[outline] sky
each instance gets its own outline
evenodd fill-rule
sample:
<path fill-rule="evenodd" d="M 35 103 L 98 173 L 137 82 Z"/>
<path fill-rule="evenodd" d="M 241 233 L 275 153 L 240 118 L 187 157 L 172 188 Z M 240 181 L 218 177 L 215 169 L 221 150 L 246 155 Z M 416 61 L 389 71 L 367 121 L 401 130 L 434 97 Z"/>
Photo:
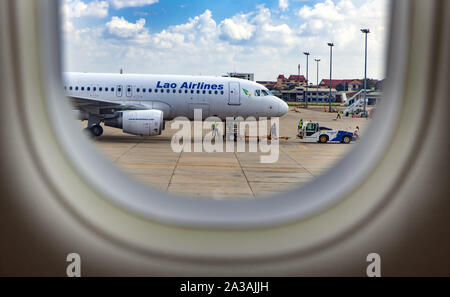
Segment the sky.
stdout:
<path fill-rule="evenodd" d="M 326 44 L 333 41 L 333 78 L 362 78 L 364 74 L 364 35 L 360 32 L 360 28 L 370 28 L 371 32 L 368 37 L 368 78 L 384 79 L 385 61 L 389 22 L 389 0 L 216 0 L 60 0 L 61 28 L 63 44 L 63 71 L 118 73 L 122 67 L 125 73 L 207 75 L 220 76 L 230 72 L 254 72 L 256 80 L 275 80 L 279 74 L 298 74 L 298 64 L 302 65 L 300 73 L 306 76 L 306 57 L 303 52 L 309 52 L 309 80 L 315 82 L 317 74 L 317 64 L 313 59 L 319 59 L 319 80 L 330 77 L 330 49 Z"/>

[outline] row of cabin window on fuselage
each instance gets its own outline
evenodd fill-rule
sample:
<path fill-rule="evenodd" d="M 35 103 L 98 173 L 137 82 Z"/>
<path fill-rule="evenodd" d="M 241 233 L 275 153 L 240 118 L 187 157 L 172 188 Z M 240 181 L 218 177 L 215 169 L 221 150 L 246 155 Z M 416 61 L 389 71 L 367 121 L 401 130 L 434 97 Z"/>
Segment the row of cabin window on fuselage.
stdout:
<path fill-rule="evenodd" d="M 218 95 L 219 91 L 214 91 L 208 90 L 210 91 L 202 90 L 196 90 L 197 95 L 198 94 L 213 94 Z M 136 88 L 136 93 L 147 93 L 152 93 L 153 89 L 140 88 Z M 160 89 L 160 93 L 164 93 L 165 90 L 166 92 L 167 93 L 177 93 L 177 90 L 175 89 Z M 71 91 L 76 90 L 74 91 L 79 91 L 81 88 L 81 91 L 85 91 L 85 87 L 75 87 L 70 86 L 69 89 Z M 110 90 L 112 92 L 116 91 L 114 87 L 109 88 L 105 86 L 104 91 L 107 92 Z M 102 92 L 103 91 L 103 87 L 99 87 L 97 91 Z M 92 91 L 96 92 L 98 87 L 94 87 L 93 86 Z M 89 93 L 91 91 L 91 87 L 87 87 L 86 89 Z M 183 90 L 179 89 L 178 91 L 179 95 L 183 93 Z M 119 92 L 123 92 L 121 88 L 117 88 L 118 93 Z M 131 93 L 131 88 L 128 88 L 126 92 Z M 185 95 L 189 93 L 189 90 L 184 90 Z M 190 93 L 193 94 L 195 93 L 195 90 L 190 90 Z M 221 96 L 222 95 L 224 95 L 224 91 L 220 91 Z M 155 89 L 154 92 L 158 94 L 158 89 Z M 65 90 L 67 90 L 67 86 L 65 86 Z"/>

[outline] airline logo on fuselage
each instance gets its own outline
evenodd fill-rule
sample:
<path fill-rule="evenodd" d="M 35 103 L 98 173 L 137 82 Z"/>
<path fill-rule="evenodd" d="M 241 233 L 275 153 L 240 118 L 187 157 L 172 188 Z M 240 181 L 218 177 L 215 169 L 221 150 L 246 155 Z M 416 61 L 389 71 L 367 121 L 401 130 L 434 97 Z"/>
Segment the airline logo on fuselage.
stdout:
<path fill-rule="evenodd" d="M 183 82 L 180 87 L 180 89 L 189 89 L 210 90 L 223 90 L 225 85 L 221 84 L 210 84 L 202 82 L 195 83 L 191 82 Z M 178 84 L 176 83 L 163 83 L 159 80 L 156 87 L 158 88 L 165 89 L 174 89 L 178 88 Z"/>

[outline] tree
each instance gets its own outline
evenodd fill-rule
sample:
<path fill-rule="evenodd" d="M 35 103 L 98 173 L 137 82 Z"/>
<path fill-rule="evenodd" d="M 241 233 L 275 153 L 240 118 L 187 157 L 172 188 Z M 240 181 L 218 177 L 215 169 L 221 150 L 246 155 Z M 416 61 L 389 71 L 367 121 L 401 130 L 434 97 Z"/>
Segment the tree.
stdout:
<path fill-rule="evenodd" d="M 371 89 L 375 88 L 376 84 L 377 81 L 374 79 L 367 79 L 367 89 Z"/>
<path fill-rule="evenodd" d="M 341 92 L 345 90 L 345 88 L 342 84 L 338 84 L 336 87 L 336 90 L 339 92 Z"/>
<path fill-rule="evenodd" d="M 382 91 L 383 89 L 384 80 L 382 80 L 378 81 L 375 85 L 375 90 L 378 91 Z"/>

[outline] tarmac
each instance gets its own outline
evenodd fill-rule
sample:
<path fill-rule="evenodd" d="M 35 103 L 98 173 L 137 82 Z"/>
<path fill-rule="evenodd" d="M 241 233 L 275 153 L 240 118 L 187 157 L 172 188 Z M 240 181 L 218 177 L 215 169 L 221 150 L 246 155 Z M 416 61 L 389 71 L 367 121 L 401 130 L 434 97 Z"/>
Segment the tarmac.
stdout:
<path fill-rule="evenodd" d="M 172 150 L 171 145 L 172 136 L 179 130 L 171 130 L 171 122 L 167 123 L 166 128 L 161 136 L 143 137 L 125 134 L 119 129 L 104 127 L 104 135 L 92 141 L 95 145 L 107 158 L 139 181 L 158 190 L 186 197 L 201 199 L 257 199 L 286 191 L 303 185 L 313 180 L 335 165 L 342 157 L 353 149 L 357 143 L 345 144 L 332 144 L 305 143 L 296 138 L 298 121 L 302 118 L 305 123 L 310 120 L 317 122 L 326 127 L 353 132 L 358 125 L 362 135 L 371 120 L 365 119 L 346 117 L 336 120 L 336 113 L 331 113 L 302 109 L 297 112 L 291 107 L 291 111 L 280 119 L 280 131 L 279 136 L 289 136 L 289 140 L 280 140 L 278 161 L 274 163 L 260 163 L 261 152 L 253 153 L 248 151 L 240 153 L 236 152 L 230 153 L 185 152 L 177 153 Z M 205 129 L 204 134 L 211 132 Z"/>

